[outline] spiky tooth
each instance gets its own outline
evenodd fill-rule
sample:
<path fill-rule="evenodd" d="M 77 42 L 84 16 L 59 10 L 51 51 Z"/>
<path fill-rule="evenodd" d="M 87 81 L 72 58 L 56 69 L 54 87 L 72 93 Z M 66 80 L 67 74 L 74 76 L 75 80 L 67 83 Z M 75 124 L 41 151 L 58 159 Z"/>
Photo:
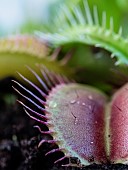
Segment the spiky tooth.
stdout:
<path fill-rule="evenodd" d="M 26 66 L 28 69 L 36 78 L 40 83 L 42 86 L 46 91 L 47 93 L 49 90 L 47 86 L 37 73 L 32 69 L 28 66 Z M 33 84 L 29 81 L 28 80 L 29 85 L 31 83 L 33 86 L 34 87 L 36 86 Z"/>
<path fill-rule="evenodd" d="M 28 116 L 34 120 L 40 123 L 48 126 L 48 122 L 43 121 L 33 116 L 24 108 L 25 111 Z"/>
<path fill-rule="evenodd" d="M 48 131 L 50 130 L 46 131 L 42 131 L 40 127 L 37 125 L 36 125 L 33 127 L 38 129 L 40 133 L 45 134 L 50 134 L 50 135 L 54 133 L 53 131 Z"/>
<path fill-rule="evenodd" d="M 97 25 L 99 25 L 99 18 L 98 13 L 97 6 L 94 6 L 93 9 L 94 19 L 94 23 Z"/>
<path fill-rule="evenodd" d="M 37 112 L 26 105 L 22 102 L 18 100 L 17 101 L 27 110 L 28 110 L 35 115 L 43 119 L 48 120 L 48 119 L 45 115 L 41 114 L 38 112 Z M 45 110 L 44 109 L 44 111 L 45 111 Z"/>
<path fill-rule="evenodd" d="M 45 44 L 39 39 L 33 36 L 25 35 L 16 35 L 14 36 L 10 36 L 7 38 L 1 38 L 0 41 L 0 50 L 1 52 L 5 52 L 10 51 L 12 53 L 18 52 L 23 53 L 24 53 L 24 52 L 32 55 L 33 56 L 37 56 L 35 57 L 41 58 L 45 57 L 50 51 L 48 48 L 47 44 Z"/>
<path fill-rule="evenodd" d="M 67 159 L 67 156 L 63 156 L 63 157 L 59 159 L 54 162 L 55 164 L 61 161 L 63 161 L 66 157 Z"/>
<path fill-rule="evenodd" d="M 117 91 L 113 97 L 111 105 L 111 109 L 110 126 L 110 161 L 113 163 L 128 163 L 128 82 L 127 84 L 123 86 L 120 90 Z"/>
<path fill-rule="evenodd" d="M 55 144 L 59 141 L 55 140 L 41 140 L 38 145 L 39 148 L 43 143 L 48 143 Z"/>
<path fill-rule="evenodd" d="M 44 97 L 46 97 L 46 95 L 41 89 L 28 79 L 22 75 L 23 74 L 18 73 L 21 78 L 35 89 Z"/>
<path fill-rule="evenodd" d="M 97 90 L 93 88 L 87 86 L 83 86 L 75 83 L 68 84 L 63 84 L 59 85 L 52 89 L 52 90 L 47 98 L 47 108 L 51 115 L 53 127 L 51 128 L 57 133 L 52 137 L 60 141 L 59 148 L 66 148 L 66 152 L 73 156 L 71 157 L 78 157 L 82 164 L 87 165 L 94 163 L 99 163 L 106 162 L 107 160 L 105 152 L 104 130 L 105 124 L 104 118 L 105 116 L 105 112 L 106 96 Z M 49 126 L 49 130 L 51 130 L 50 128 Z"/>
<path fill-rule="evenodd" d="M 47 152 L 45 155 L 46 156 L 53 153 L 58 152 L 60 152 L 64 150 L 60 148 L 56 148 L 58 149 L 53 149 Z"/>
<path fill-rule="evenodd" d="M 18 85 L 18 86 L 29 94 L 42 104 L 45 104 L 45 101 L 44 101 L 33 93 L 33 92 L 26 88 L 22 85 L 16 81 L 12 80 L 14 83 Z"/>

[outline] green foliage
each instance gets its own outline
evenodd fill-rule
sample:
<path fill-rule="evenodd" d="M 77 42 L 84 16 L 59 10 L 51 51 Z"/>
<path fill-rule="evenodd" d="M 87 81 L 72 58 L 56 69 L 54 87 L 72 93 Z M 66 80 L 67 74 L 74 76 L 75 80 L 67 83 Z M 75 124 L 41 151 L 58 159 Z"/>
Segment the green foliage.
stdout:
<path fill-rule="evenodd" d="M 56 54 L 50 55 L 50 50 L 46 44 L 40 41 L 40 39 L 35 38 L 37 37 L 30 36 L 24 35 L 26 36 L 16 36 L 8 38 L 4 38 L 0 40 L 0 77 L 1 79 L 8 76 L 12 76 L 18 78 L 19 80 L 19 77 L 17 73 L 15 72 L 17 71 L 24 75 L 26 75 L 26 77 L 30 77 L 31 75 L 27 68 L 25 67 L 26 65 L 31 67 L 32 68 L 40 74 L 39 69 L 37 69 L 36 64 L 38 64 L 41 68 L 42 66 L 42 65 L 48 68 L 49 69 L 51 69 L 59 74 L 63 74 L 70 77 L 72 74 L 73 76 L 73 70 L 66 66 L 61 65 L 60 61 L 58 61 Z M 33 82 L 37 80 L 33 78 Z"/>
<path fill-rule="evenodd" d="M 42 39 L 46 39 L 47 40 L 55 46 L 60 46 L 65 44 L 78 43 L 86 44 L 90 45 L 94 45 L 94 46 L 103 48 L 111 52 L 112 56 L 116 56 L 118 60 L 117 60 L 116 64 L 128 64 L 128 50 L 127 52 L 128 39 L 122 37 L 122 29 L 120 26 L 118 34 L 114 30 L 113 18 L 109 18 L 109 28 L 107 28 L 107 25 L 106 14 L 104 11 L 102 14 L 102 20 L 101 24 L 98 15 L 97 9 L 98 8 L 94 7 L 94 14 L 92 14 L 88 5 L 87 1 L 83 1 L 84 8 L 85 12 L 85 16 L 79 4 L 71 12 L 71 9 L 67 6 L 63 6 L 63 16 L 59 16 L 61 17 L 55 22 L 56 32 L 52 34 L 48 33 L 49 34 L 38 33 L 38 34 Z"/>
<path fill-rule="evenodd" d="M 92 0 L 88 1 L 84 0 L 80 0 L 74 5 L 67 5 L 65 4 L 61 6 L 61 12 L 56 13 L 56 17 L 51 24 L 52 24 L 53 31 L 41 32 L 36 32 L 36 35 L 40 37 L 43 40 L 52 44 L 53 49 L 54 48 L 62 46 L 62 51 L 65 53 L 71 49 L 75 49 L 71 61 L 69 61 L 69 65 L 75 68 L 78 68 L 78 74 L 80 81 L 93 84 L 100 84 L 100 88 L 102 88 L 101 85 L 105 86 L 111 82 L 114 84 L 118 84 L 122 83 L 120 79 L 123 73 L 124 78 L 127 74 L 128 54 L 128 41 L 127 37 L 122 36 L 124 35 L 120 24 L 123 14 L 116 1 L 103 1 L 99 0 L 99 1 Z M 92 52 L 92 46 L 99 49 L 100 47 L 99 53 L 100 57 L 96 57 L 98 56 Z M 125 73 L 123 72 L 125 68 Z"/>
<path fill-rule="evenodd" d="M 75 77 L 76 80 L 82 83 L 92 84 L 108 92 L 111 89 L 116 86 L 120 86 L 128 80 L 127 76 L 128 72 L 127 66 L 128 62 L 128 40 L 126 35 L 127 33 L 127 24 L 126 19 L 128 15 L 127 10 L 127 0 L 112 0 L 114 1 L 109 0 L 105 1 L 101 0 L 70 0 L 53 0 L 50 4 L 47 10 L 49 16 L 47 22 L 35 23 L 29 20 L 26 24 L 22 26 L 21 31 L 23 33 L 31 33 L 35 30 L 39 30 L 36 33 L 38 41 L 40 41 L 40 39 L 47 44 L 47 49 L 53 52 L 58 46 L 61 50 L 57 57 L 52 57 L 56 59 L 52 61 L 51 53 L 46 53 L 42 50 L 34 54 L 35 57 L 32 57 L 33 55 L 35 44 L 32 43 L 32 48 L 28 51 L 27 47 L 24 43 L 23 52 L 21 46 L 19 45 L 16 51 L 13 51 L 17 45 L 12 46 L 10 39 L 6 39 L 7 48 L 3 45 L 1 40 L 0 42 L 0 46 L 4 51 L 0 51 L 1 74 L 0 75 L 1 78 L 5 76 L 10 75 L 14 76 L 14 71 L 19 71 L 22 73 L 26 71 L 23 69 L 23 65 L 29 65 L 33 67 L 35 63 L 43 64 L 50 69 L 67 76 L 72 75 L 71 77 Z M 63 59 L 66 59 L 65 55 L 71 52 L 72 56 L 66 64 L 62 67 Z M 10 71 L 6 69 L 6 63 L 7 59 L 10 64 Z M 44 58 L 39 59 L 40 54 L 44 52 Z M 23 42 L 28 42 L 27 39 Z M 120 26 L 122 24 L 124 29 Z"/>

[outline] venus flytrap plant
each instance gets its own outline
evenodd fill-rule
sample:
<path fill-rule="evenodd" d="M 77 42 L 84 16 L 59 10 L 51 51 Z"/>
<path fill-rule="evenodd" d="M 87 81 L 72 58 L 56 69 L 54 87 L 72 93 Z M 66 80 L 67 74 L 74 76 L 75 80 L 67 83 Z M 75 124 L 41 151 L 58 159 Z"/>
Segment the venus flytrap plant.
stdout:
<path fill-rule="evenodd" d="M 68 6 L 63 6 L 62 9 L 63 13 L 62 13 L 64 16 L 62 21 L 59 15 L 57 15 L 58 19 L 54 24 L 56 28 L 56 32 L 54 33 L 48 33 L 36 32 L 36 34 L 44 40 L 48 41 L 49 42 L 54 44 L 52 45 L 57 47 L 57 46 L 75 43 L 80 43 L 85 44 L 92 45 L 103 48 L 111 52 L 112 53 L 111 55 L 112 57 L 116 56 L 117 60 L 116 64 L 128 64 L 128 58 L 127 60 L 128 53 L 127 49 L 126 49 L 128 41 L 128 39 L 122 37 L 122 27 L 119 28 L 119 32 L 118 33 L 114 32 L 114 26 L 113 19 L 111 16 L 110 21 L 110 28 L 106 28 L 106 12 L 103 12 L 102 16 L 102 20 L 101 24 L 99 20 L 97 8 L 94 5 L 94 9 L 93 13 L 91 12 L 89 7 L 87 1 L 83 1 L 83 4 L 85 9 L 84 14 L 79 4 L 75 7 L 76 8 L 71 10 Z M 60 27 L 61 24 L 61 29 Z"/>
<path fill-rule="evenodd" d="M 35 84 L 20 74 L 24 81 L 30 84 L 38 93 L 34 93 L 20 84 L 14 80 L 14 89 L 24 98 L 30 103 L 34 106 L 34 109 L 19 101 L 24 108 L 29 117 L 42 124 L 47 126 L 48 130 L 44 131 L 38 126 L 34 126 L 38 128 L 41 134 L 50 135 L 54 138 L 52 139 L 42 139 L 39 144 L 39 148 L 44 142 L 48 143 L 57 144 L 58 148 L 50 150 L 45 154 L 47 155 L 62 151 L 64 154 L 64 156 L 54 162 L 57 163 L 67 158 L 71 159 L 73 157 L 78 158 L 79 161 L 74 164 L 69 161 L 70 163 L 62 166 L 70 166 L 81 167 L 89 165 L 94 163 L 98 164 L 107 163 L 119 163 L 128 164 L 128 149 L 127 151 L 128 143 L 128 126 L 127 109 L 128 101 L 127 103 L 128 93 L 127 94 L 128 83 L 115 93 L 111 99 L 99 90 L 93 87 L 76 83 L 70 81 L 64 77 L 49 71 L 46 69 L 41 69 L 42 77 L 40 77 L 36 74 L 34 70 L 28 68 L 41 84 L 41 89 Z M 24 92 L 29 94 L 31 96 L 24 95 Z M 42 80 L 45 79 L 45 82 Z M 22 93 L 20 92 L 22 89 Z"/>
<path fill-rule="evenodd" d="M 73 75 L 73 70 L 72 70 L 64 65 L 60 64 L 62 63 L 62 61 L 66 60 L 66 57 L 65 57 L 60 61 L 59 62 L 57 58 L 60 50 L 58 49 L 56 49 L 51 55 L 50 53 L 50 49 L 47 44 L 43 42 L 39 39 L 37 37 L 25 35 L 21 35 L 17 36 L 14 36 L 6 38 L 1 38 L 0 41 L 0 78 L 3 78 L 8 76 L 12 76 L 19 79 L 19 76 L 17 76 L 16 71 L 18 71 L 23 74 L 24 72 L 28 78 L 30 74 L 27 71 L 26 73 L 26 68 L 23 66 L 27 65 L 33 68 L 33 66 L 36 70 L 35 65 L 35 64 L 39 64 L 48 67 L 46 68 L 51 68 L 56 72 L 57 72 L 61 74 L 69 75 L 69 76 Z"/>
<path fill-rule="evenodd" d="M 87 1 L 85 0 L 81 9 L 81 3 L 76 4 L 78 5 L 72 9 L 66 5 L 61 7 L 62 11 L 61 16 L 58 13 L 56 18 L 53 22 L 54 28 L 55 26 L 54 32 L 50 33 L 50 32 L 46 33 L 36 31 L 36 35 L 38 36 L 43 40 L 51 43 L 53 47 L 61 46 L 65 49 L 70 49 L 72 46 L 79 50 L 79 46 L 85 46 L 83 45 L 90 46 L 99 47 L 102 49 L 104 49 L 111 54 L 107 55 L 103 52 L 101 57 L 104 68 L 99 66 L 98 60 L 95 59 L 96 55 L 91 54 L 88 57 L 86 54 L 89 50 L 87 47 L 85 51 L 75 54 L 76 58 L 73 60 L 72 56 L 72 63 L 68 62 L 72 65 L 74 61 L 74 69 L 78 67 L 78 61 L 82 63 L 82 69 L 86 72 L 81 79 L 88 79 L 88 74 L 90 74 L 90 77 L 93 81 L 93 85 L 103 82 L 107 83 L 115 79 L 111 77 L 118 76 L 112 73 L 119 72 L 125 77 L 128 72 L 127 68 L 128 60 L 128 51 L 127 47 L 128 43 L 128 39 L 122 36 L 123 29 L 120 25 L 119 31 L 115 33 L 113 20 L 112 16 L 109 20 L 110 26 L 106 26 L 106 22 L 108 22 L 107 12 L 103 11 L 102 17 L 99 17 L 98 10 L 96 6 L 94 6 L 93 11 L 91 11 Z M 90 59 L 93 55 L 95 62 L 89 65 L 86 63 Z M 99 78 L 98 83 L 93 74 L 96 75 L 97 79 Z M 108 56 L 112 58 L 109 61 Z M 124 69 L 126 73 L 122 74 Z M 81 71 L 80 74 L 84 74 Z M 83 57 L 85 61 L 84 63 Z M 84 12 L 83 10 L 84 7 Z M 87 75 L 86 71 L 87 70 Z M 89 82 L 90 84 L 90 79 Z"/>
<path fill-rule="evenodd" d="M 16 81 L 14 81 L 14 89 L 34 107 L 34 109 L 25 104 L 21 101 L 19 101 L 24 108 L 26 113 L 33 119 L 41 124 L 45 125 L 49 128 L 46 132 L 38 126 L 36 126 L 39 130 L 41 134 L 50 135 L 54 138 L 52 139 L 42 139 L 39 144 L 39 148 L 45 142 L 59 145 L 58 148 L 48 151 L 46 155 L 52 154 L 60 151 L 64 153 L 64 156 L 54 162 L 59 162 L 67 158 L 71 159 L 73 157 L 78 158 L 79 161 L 75 164 L 69 163 L 64 166 L 68 166 L 83 167 L 94 163 L 98 164 L 107 163 L 119 163 L 128 164 L 128 126 L 127 109 L 128 101 L 127 103 L 128 94 L 127 92 L 128 84 L 125 85 L 120 89 L 115 92 L 112 91 L 110 96 L 108 96 L 96 88 L 91 86 L 78 84 L 71 81 L 61 74 L 63 73 L 61 69 L 60 74 L 54 73 L 51 65 L 48 67 L 53 71 L 48 71 L 47 66 L 44 68 L 39 64 L 40 75 L 28 66 L 29 71 L 34 75 L 40 85 L 34 83 L 21 74 L 19 73 L 20 77 L 34 89 L 38 93 L 35 93 L 28 88 L 25 87 Z M 85 17 L 79 5 L 73 11 L 64 5 L 63 12 L 62 23 L 58 16 L 59 20 L 55 23 L 55 27 L 58 28 L 57 33 L 37 33 L 41 39 L 51 43 L 55 47 L 64 47 L 68 45 L 72 48 L 75 43 L 79 45 L 84 44 L 91 45 L 105 49 L 111 53 L 111 57 L 116 57 L 116 59 L 112 60 L 113 64 L 121 66 L 119 71 L 114 68 L 118 66 L 112 67 L 120 74 L 122 74 L 122 69 L 124 65 L 127 70 L 128 58 L 128 52 L 127 47 L 128 43 L 127 39 L 122 36 L 122 28 L 120 28 L 118 33 L 114 32 L 112 18 L 110 18 L 110 28 L 106 28 L 106 15 L 103 11 L 102 19 L 102 23 L 99 22 L 98 13 L 96 8 L 94 8 L 94 15 L 91 14 L 87 1 L 83 1 L 85 9 Z M 30 98 L 25 94 L 29 94 Z M 56 73 L 59 73 L 58 69 Z M 111 66 L 111 64 L 106 66 Z M 116 76 L 112 78 L 116 78 Z"/>

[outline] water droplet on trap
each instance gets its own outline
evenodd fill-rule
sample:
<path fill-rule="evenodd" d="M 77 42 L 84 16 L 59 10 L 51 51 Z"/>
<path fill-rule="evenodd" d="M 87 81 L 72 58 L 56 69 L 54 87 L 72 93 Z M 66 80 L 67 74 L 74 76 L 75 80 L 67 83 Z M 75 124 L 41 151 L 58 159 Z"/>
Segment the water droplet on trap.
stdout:
<path fill-rule="evenodd" d="M 90 105 L 88 106 L 91 111 L 92 107 L 92 106 Z"/>
<path fill-rule="evenodd" d="M 77 104 L 80 104 L 80 101 L 77 101 Z"/>
<path fill-rule="evenodd" d="M 71 100 L 70 103 L 72 104 L 76 103 L 76 100 Z"/>
<path fill-rule="evenodd" d="M 90 94 L 88 97 L 91 101 L 93 98 Z"/>
<path fill-rule="evenodd" d="M 54 108 L 57 107 L 57 103 L 53 101 L 52 100 L 49 104 L 49 108 L 50 107 Z"/>

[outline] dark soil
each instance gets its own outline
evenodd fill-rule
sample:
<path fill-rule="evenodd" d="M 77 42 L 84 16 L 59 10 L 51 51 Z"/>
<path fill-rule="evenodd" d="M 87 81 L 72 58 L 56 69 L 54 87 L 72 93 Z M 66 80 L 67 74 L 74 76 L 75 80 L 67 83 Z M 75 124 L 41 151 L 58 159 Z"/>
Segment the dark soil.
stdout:
<path fill-rule="evenodd" d="M 41 147 L 38 148 L 38 145 L 39 141 L 43 138 L 45 139 L 49 136 L 43 135 L 41 135 L 37 129 L 32 126 L 37 125 L 37 123 L 27 116 L 24 111 L 22 107 L 16 100 L 17 98 L 21 100 L 22 100 L 12 89 L 12 84 L 10 80 L 12 78 L 8 78 L 1 81 L 0 82 L 0 170 L 73 170 L 77 169 L 79 170 L 80 168 L 66 167 L 62 167 L 61 164 L 65 164 L 67 160 L 63 161 L 62 163 L 54 164 L 54 161 L 58 159 L 63 156 L 63 153 L 54 153 L 50 155 L 46 156 L 45 157 L 45 153 L 57 147 L 56 145 L 44 143 Z M 85 168 L 81 168 L 83 170 L 128 170 L 128 166 L 126 165 L 119 164 L 113 165 L 109 164 L 105 165 L 98 165 L 94 164 Z M 47 128 L 42 126 L 41 128 L 44 130 Z"/>

